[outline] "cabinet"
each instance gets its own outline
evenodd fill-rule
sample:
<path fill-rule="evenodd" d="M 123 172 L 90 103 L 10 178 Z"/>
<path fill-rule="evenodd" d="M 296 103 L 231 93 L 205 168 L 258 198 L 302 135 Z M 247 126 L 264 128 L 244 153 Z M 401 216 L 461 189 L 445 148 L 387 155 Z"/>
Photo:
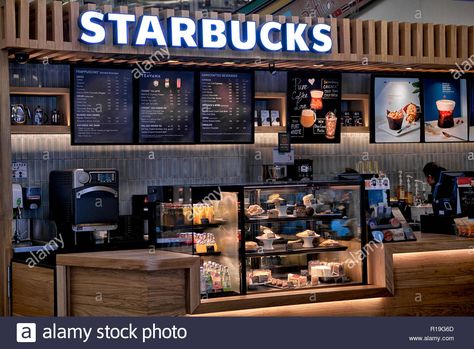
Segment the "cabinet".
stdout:
<path fill-rule="evenodd" d="M 366 284 L 366 261 L 361 254 L 367 238 L 362 213 L 364 197 L 362 183 L 355 181 L 335 182 L 313 182 L 293 184 L 265 184 L 221 187 L 193 187 L 187 203 L 162 203 L 157 206 L 156 240 L 159 247 L 175 251 L 199 255 L 201 259 L 201 295 L 203 299 L 234 295 L 328 287 Z"/>
<path fill-rule="evenodd" d="M 356 182 L 316 182 L 306 184 L 268 185 L 244 186 L 244 202 L 245 208 L 244 228 L 245 248 L 242 255 L 243 259 L 242 283 L 245 293 L 268 292 L 282 290 L 325 287 L 339 285 L 350 285 L 366 283 L 366 269 L 364 259 L 359 257 L 366 239 L 365 229 L 362 220 L 361 203 L 363 199 L 361 184 Z"/>

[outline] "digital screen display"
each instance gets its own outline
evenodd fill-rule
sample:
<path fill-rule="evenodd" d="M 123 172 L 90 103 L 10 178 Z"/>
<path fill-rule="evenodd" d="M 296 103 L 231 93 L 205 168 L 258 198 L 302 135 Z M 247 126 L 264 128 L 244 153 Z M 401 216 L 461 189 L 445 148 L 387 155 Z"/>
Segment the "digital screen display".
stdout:
<path fill-rule="evenodd" d="M 139 143 L 144 144 L 148 143 L 152 144 L 161 143 L 195 143 L 194 110 L 194 72 L 172 71 L 154 71 L 141 76 L 139 82 L 138 101 L 139 109 L 138 113 L 139 123 Z"/>
<path fill-rule="evenodd" d="M 254 98 L 253 93 L 254 74 L 250 73 L 218 72 L 200 72 L 200 142 L 205 143 L 253 143 L 254 137 L 253 133 L 254 129 L 253 102 Z"/>
<path fill-rule="evenodd" d="M 374 113 L 371 124 L 371 142 L 380 143 L 408 143 L 421 141 L 421 131 L 423 120 L 423 116 L 421 102 L 421 84 L 420 79 L 407 77 L 400 78 L 396 77 L 376 77 L 374 80 L 374 92 L 372 99 Z"/>
<path fill-rule="evenodd" d="M 425 129 L 425 142 L 459 142 L 468 141 L 468 123 L 467 90 L 467 83 L 465 79 L 434 79 L 428 78 L 423 80 L 424 111 Z"/>
<path fill-rule="evenodd" d="M 308 143 L 339 143 L 341 128 L 340 122 L 341 116 L 341 78 L 340 74 L 332 74 L 317 72 L 288 72 L 287 103 L 288 116 L 287 127 L 287 131 L 290 136 L 290 141 L 295 144 Z"/>
<path fill-rule="evenodd" d="M 134 140 L 133 121 L 133 80 L 131 70 L 123 69 L 91 68 L 84 68 L 74 67 L 72 74 L 73 81 L 72 86 L 73 121 L 72 134 L 73 144 L 132 144 Z"/>

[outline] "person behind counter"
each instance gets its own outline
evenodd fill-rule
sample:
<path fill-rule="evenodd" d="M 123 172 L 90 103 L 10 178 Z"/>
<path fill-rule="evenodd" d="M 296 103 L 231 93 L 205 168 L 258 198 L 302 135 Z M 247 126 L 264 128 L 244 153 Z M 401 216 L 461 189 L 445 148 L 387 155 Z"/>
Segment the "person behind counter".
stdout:
<path fill-rule="evenodd" d="M 435 187 L 438 182 L 439 181 L 441 172 L 446 171 L 446 169 L 438 165 L 437 163 L 433 162 L 429 162 L 424 166 L 423 171 L 424 175 L 425 175 L 427 183 L 431 186 L 431 194 L 429 200 L 431 203 L 432 201 L 432 197 Z"/>

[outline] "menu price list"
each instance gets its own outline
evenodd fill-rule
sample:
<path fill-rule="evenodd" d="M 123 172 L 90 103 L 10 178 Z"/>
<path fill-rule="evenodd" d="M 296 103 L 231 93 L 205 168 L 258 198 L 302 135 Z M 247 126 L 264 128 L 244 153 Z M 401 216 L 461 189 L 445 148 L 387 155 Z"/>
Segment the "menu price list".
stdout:
<path fill-rule="evenodd" d="M 146 74 L 140 78 L 139 87 L 139 143 L 191 143 L 195 142 L 194 131 L 194 72 L 161 71 Z"/>
<path fill-rule="evenodd" d="M 200 127 L 200 141 L 204 143 L 224 143 L 228 142 L 237 143 L 251 143 L 253 140 L 253 122 L 252 107 L 253 75 L 248 73 L 200 72 L 200 90 L 201 94 L 200 103 L 201 126 Z"/>
<path fill-rule="evenodd" d="M 73 72 L 74 82 L 74 144 L 133 144 L 133 84 L 131 71 L 122 69 L 115 69 L 75 68 Z"/>

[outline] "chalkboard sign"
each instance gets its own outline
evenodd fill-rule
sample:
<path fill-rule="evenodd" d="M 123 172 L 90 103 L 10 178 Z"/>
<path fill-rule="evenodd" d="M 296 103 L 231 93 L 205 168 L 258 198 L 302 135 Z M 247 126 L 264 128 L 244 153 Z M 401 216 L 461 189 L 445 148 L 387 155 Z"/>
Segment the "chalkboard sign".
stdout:
<path fill-rule="evenodd" d="M 292 143 L 340 143 L 340 136 L 341 84 L 341 78 L 340 74 L 335 74 L 316 72 L 289 72 L 288 75 L 287 103 L 288 107 L 288 116 L 287 129 Z"/>
<path fill-rule="evenodd" d="M 200 111 L 200 142 L 205 143 L 253 143 L 254 139 L 254 117 L 253 112 L 254 108 L 253 83 L 254 77 L 252 73 L 230 72 L 200 72 L 200 101 L 199 105 Z"/>
<path fill-rule="evenodd" d="M 134 140 L 133 127 L 133 80 L 131 70 L 125 69 L 74 67 L 72 71 L 72 144 L 132 144 Z"/>
<path fill-rule="evenodd" d="M 140 144 L 156 144 L 191 143 L 195 142 L 194 113 L 194 72 L 172 71 L 154 71 L 145 74 L 139 79 L 138 100 L 138 110 L 139 126 L 138 139 Z"/>
<path fill-rule="evenodd" d="M 461 214 L 468 214 L 470 218 L 474 218 L 474 187 L 472 186 L 467 186 L 463 187 L 458 187 L 459 193 L 459 200 L 461 207 Z"/>

